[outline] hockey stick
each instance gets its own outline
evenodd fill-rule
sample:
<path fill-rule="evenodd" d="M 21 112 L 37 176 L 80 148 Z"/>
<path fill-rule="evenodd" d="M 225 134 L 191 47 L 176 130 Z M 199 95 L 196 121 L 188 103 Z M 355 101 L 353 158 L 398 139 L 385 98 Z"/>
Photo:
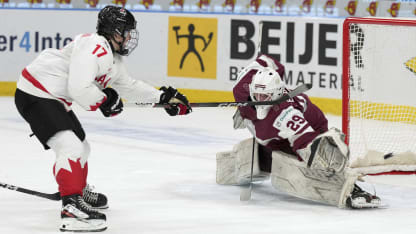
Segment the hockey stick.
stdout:
<path fill-rule="evenodd" d="M 40 197 L 45 198 L 51 200 L 57 201 L 61 200 L 60 192 L 58 192 L 50 194 L 40 192 L 12 185 L 0 182 L 0 187 L 3 187 L 7 189 L 24 193 Z"/>
<path fill-rule="evenodd" d="M 312 87 L 311 84 L 303 84 L 282 97 L 282 98 L 276 100 L 270 101 L 253 101 L 231 102 L 208 102 L 194 103 L 190 103 L 191 107 L 238 107 L 245 106 L 268 105 L 274 105 L 279 104 L 286 101 L 291 98 L 310 89 Z M 148 103 L 126 103 L 125 106 L 132 107 L 151 107 L 160 108 L 160 107 L 164 108 L 166 105 L 162 104 Z"/>
<path fill-rule="evenodd" d="M 247 201 L 251 199 L 252 185 L 253 173 L 254 161 L 254 157 L 255 143 L 256 145 L 255 138 L 256 138 L 254 135 L 252 143 L 252 151 L 251 166 L 250 181 L 248 187 L 243 187 L 241 191 L 240 192 L 240 201 Z M 258 58 L 261 54 L 261 47 L 262 33 L 263 21 L 259 21 L 259 37 L 257 51 L 257 56 Z"/>

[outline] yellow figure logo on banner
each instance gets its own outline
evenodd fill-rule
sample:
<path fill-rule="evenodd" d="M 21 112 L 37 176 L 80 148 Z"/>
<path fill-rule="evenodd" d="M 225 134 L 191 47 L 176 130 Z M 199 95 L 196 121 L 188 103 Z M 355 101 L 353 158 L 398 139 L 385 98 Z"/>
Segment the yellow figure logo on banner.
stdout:
<path fill-rule="evenodd" d="M 175 17 L 171 16 L 169 20 L 168 59 L 168 76 L 197 78 L 216 79 L 217 47 L 217 18 L 201 18 Z"/>
<path fill-rule="evenodd" d="M 416 75 L 416 57 L 413 58 L 408 60 L 405 64 L 406 67 Z"/>

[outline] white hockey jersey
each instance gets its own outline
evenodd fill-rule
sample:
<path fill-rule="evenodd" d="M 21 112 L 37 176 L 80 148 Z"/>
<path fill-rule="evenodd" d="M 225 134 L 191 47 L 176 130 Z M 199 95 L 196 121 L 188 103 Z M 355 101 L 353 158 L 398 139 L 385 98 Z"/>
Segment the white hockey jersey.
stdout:
<path fill-rule="evenodd" d="M 104 100 L 105 95 L 101 90 L 109 86 L 113 88 L 124 98 L 130 101 L 137 102 L 146 102 L 155 103 L 159 102 L 161 92 L 143 81 L 132 79 L 127 72 L 121 56 L 116 53 L 113 54 L 108 42 L 104 37 L 97 34 L 83 34 L 75 37 L 73 41 L 60 50 L 54 49 L 47 49 L 41 52 L 37 58 L 23 70 L 17 84 L 17 88 L 32 95 L 45 98 L 55 99 L 61 101 L 69 111 L 72 103 L 74 101 L 87 110 L 95 111 Z"/>

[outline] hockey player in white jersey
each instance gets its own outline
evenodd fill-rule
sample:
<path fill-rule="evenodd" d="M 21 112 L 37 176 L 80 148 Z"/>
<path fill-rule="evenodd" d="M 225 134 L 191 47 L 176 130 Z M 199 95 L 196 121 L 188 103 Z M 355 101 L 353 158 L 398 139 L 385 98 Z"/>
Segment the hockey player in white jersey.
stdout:
<path fill-rule="evenodd" d="M 44 50 L 34 61 L 24 68 L 18 81 L 15 97 L 15 104 L 20 114 L 29 124 L 32 131 L 46 149 L 52 148 L 56 155 L 56 160 L 53 171 L 62 199 L 62 208 L 61 213 L 62 223 L 60 227 L 60 231 L 104 231 L 107 227 L 105 214 L 99 212 L 97 208 L 108 208 L 106 196 L 100 193 L 92 192 L 87 182 L 89 146 L 83 128 L 71 108 L 71 104 L 75 102 L 88 111 L 100 110 L 106 118 L 120 114 L 123 109 L 123 103 L 121 97 L 136 102 L 147 102 L 165 104 L 165 109 L 170 116 L 189 114 L 192 110 L 186 97 L 172 87 L 163 87 L 159 90 L 139 80 L 135 80 L 129 76 L 123 63 L 123 56 L 127 56 L 136 48 L 138 41 L 138 35 L 135 18 L 128 10 L 115 6 L 106 6 L 98 13 L 97 33 L 79 35 L 61 50 L 51 49 Z M 173 98 L 176 102 L 172 103 Z"/>

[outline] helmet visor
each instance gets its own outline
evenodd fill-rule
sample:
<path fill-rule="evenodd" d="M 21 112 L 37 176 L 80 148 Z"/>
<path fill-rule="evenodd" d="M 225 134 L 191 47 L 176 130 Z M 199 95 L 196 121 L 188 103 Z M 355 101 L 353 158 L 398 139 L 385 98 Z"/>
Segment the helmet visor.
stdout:
<path fill-rule="evenodd" d="M 138 44 L 139 35 L 137 30 L 136 29 L 132 29 L 130 30 L 126 30 L 124 34 L 124 42 L 121 49 L 121 53 L 120 54 L 128 56 L 137 46 Z"/>

